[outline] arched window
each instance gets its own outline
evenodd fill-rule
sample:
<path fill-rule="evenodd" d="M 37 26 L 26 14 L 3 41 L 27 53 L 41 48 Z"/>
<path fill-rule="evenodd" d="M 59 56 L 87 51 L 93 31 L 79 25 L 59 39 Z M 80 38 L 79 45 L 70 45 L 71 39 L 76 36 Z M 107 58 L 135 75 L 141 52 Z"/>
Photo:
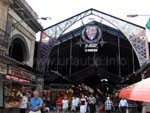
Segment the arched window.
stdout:
<path fill-rule="evenodd" d="M 13 36 L 9 50 L 9 56 L 14 59 L 20 62 L 26 62 L 28 59 L 28 47 L 25 40 L 24 39 L 21 35 L 17 35 Z"/>

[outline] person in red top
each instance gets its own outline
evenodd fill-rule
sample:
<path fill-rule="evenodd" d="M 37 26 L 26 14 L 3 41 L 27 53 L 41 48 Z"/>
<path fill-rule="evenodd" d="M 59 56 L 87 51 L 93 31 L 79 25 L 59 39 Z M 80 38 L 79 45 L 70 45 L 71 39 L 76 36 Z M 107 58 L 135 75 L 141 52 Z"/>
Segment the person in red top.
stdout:
<path fill-rule="evenodd" d="M 63 97 L 58 97 L 58 99 L 56 101 L 57 113 L 61 113 L 60 112 L 62 109 L 62 103 Z"/>

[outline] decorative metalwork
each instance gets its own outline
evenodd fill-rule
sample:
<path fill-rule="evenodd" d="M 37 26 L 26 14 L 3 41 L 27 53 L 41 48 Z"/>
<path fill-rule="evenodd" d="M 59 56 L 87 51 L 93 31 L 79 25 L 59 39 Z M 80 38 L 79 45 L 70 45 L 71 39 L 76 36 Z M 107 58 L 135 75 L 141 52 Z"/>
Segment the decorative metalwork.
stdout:
<path fill-rule="evenodd" d="M 146 61 L 147 59 L 147 50 L 146 45 L 147 41 L 145 35 L 145 29 L 142 27 L 131 23 L 121 19 L 105 13 L 99 11 L 94 9 L 90 9 L 83 12 L 65 20 L 47 28 L 42 31 L 38 55 L 38 66 L 40 70 L 40 71 L 44 72 L 45 71 L 45 67 L 44 66 L 47 62 L 49 54 L 49 53 L 54 45 L 60 43 L 60 37 L 67 32 L 69 28 L 75 24 L 80 21 L 82 23 L 82 27 L 84 25 L 83 23 L 83 19 L 88 18 L 86 17 L 92 16 L 100 19 L 100 23 L 103 19 L 103 24 L 109 25 L 109 26 L 119 30 L 124 34 L 131 44 L 138 58 L 141 67 Z M 79 25 L 81 25 L 80 23 Z"/>

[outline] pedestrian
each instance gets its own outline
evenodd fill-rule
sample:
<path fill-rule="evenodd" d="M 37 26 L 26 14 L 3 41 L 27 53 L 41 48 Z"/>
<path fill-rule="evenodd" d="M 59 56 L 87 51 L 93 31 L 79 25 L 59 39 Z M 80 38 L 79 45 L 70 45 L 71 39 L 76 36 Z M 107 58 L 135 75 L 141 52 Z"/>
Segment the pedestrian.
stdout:
<path fill-rule="evenodd" d="M 86 100 L 87 101 L 84 95 L 83 94 L 80 100 L 80 113 L 86 113 L 87 109 L 87 105 L 86 102 L 87 104 Z"/>
<path fill-rule="evenodd" d="M 80 107 L 79 104 L 80 104 L 80 100 L 79 96 L 76 96 L 75 100 L 76 104 L 76 108 L 79 112 Z"/>
<path fill-rule="evenodd" d="M 62 107 L 63 113 L 66 113 L 69 107 L 69 102 L 66 95 L 65 97 L 64 95 L 64 99 L 62 101 Z"/>
<path fill-rule="evenodd" d="M 113 102 L 110 100 L 110 96 L 109 98 L 108 96 L 105 102 L 105 110 L 107 113 L 111 113 L 114 108 Z"/>
<path fill-rule="evenodd" d="M 72 97 L 71 107 L 71 111 L 77 112 L 76 111 L 77 106 L 76 103 L 76 98 L 74 97 Z"/>
<path fill-rule="evenodd" d="M 47 112 L 49 112 L 51 107 L 51 104 L 49 96 L 45 101 L 44 103 L 45 103 L 44 111 Z"/>
<path fill-rule="evenodd" d="M 119 103 L 119 108 L 121 111 L 121 113 L 126 113 L 126 112 L 128 108 L 128 103 L 126 99 L 124 98 L 122 98 Z"/>
<path fill-rule="evenodd" d="M 26 94 L 26 93 L 21 94 L 23 95 L 20 101 L 19 110 L 20 108 L 20 113 L 26 113 L 27 110 L 28 98 Z"/>
<path fill-rule="evenodd" d="M 60 112 L 62 109 L 62 100 L 63 100 L 62 96 L 58 96 L 58 97 L 56 101 L 56 105 L 57 113 L 61 113 Z"/>
<path fill-rule="evenodd" d="M 90 112 L 91 113 L 95 113 L 96 111 L 96 106 L 95 108 L 96 100 L 96 99 L 93 95 L 92 93 L 88 99 L 89 106 Z"/>
<path fill-rule="evenodd" d="M 33 93 L 33 97 L 30 99 L 29 106 L 29 111 L 30 109 L 29 113 L 41 113 L 41 110 L 43 102 L 42 98 L 39 97 L 39 92 L 38 91 L 34 91 Z"/>
<path fill-rule="evenodd" d="M 150 102 L 144 102 L 143 105 L 142 113 L 150 113 Z"/>
<path fill-rule="evenodd" d="M 100 95 L 99 97 L 96 93 L 96 101 L 95 106 L 97 113 L 99 111 L 100 101 Z"/>

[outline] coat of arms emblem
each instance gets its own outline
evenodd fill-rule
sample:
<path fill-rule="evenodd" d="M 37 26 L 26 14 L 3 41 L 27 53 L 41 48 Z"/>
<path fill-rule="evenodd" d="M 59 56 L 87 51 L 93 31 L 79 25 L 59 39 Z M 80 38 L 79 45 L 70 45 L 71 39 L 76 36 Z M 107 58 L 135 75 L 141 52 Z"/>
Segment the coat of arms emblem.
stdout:
<path fill-rule="evenodd" d="M 92 25 L 88 25 L 83 29 L 82 34 L 82 38 L 85 42 L 90 44 L 94 44 L 98 43 L 98 42 L 102 36 L 102 32 L 100 28 L 98 27 L 100 26 Z"/>
<path fill-rule="evenodd" d="M 97 33 L 97 27 L 95 26 L 87 26 L 86 29 L 86 34 L 89 40 L 92 40 L 96 37 Z"/>

